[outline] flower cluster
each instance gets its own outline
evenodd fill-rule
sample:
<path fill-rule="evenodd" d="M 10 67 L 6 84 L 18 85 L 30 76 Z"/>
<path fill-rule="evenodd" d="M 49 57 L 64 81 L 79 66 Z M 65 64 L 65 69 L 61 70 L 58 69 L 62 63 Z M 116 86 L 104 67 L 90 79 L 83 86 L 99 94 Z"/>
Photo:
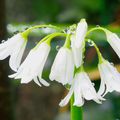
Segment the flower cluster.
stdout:
<path fill-rule="evenodd" d="M 102 30 L 105 32 L 108 43 L 109 43 L 119 57 L 120 59 L 120 38 L 114 33 L 113 33 L 106 29 L 101 27 L 94 28 L 88 31 L 88 27 L 87 23 L 84 18 L 75 26 L 75 29 L 69 28 L 67 32 L 64 32 L 66 31 L 60 29 L 59 32 L 55 32 L 46 36 L 32 49 L 31 49 L 29 53 L 25 59 L 21 64 L 21 60 L 28 40 L 28 35 L 33 29 L 41 27 L 51 27 L 57 29 L 57 27 L 54 27 L 50 25 L 46 25 L 36 26 L 32 27 L 21 33 L 19 33 L 15 35 L 14 36 L 3 43 L 0 44 L 0 60 L 2 60 L 10 56 L 9 62 L 10 68 L 16 72 L 8 77 L 16 79 L 21 79 L 21 83 L 27 83 L 33 80 L 34 82 L 40 86 L 44 85 L 45 86 L 49 86 L 48 82 L 42 78 L 42 73 L 51 48 L 51 41 L 54 37 L 58 36 L 62 36 L 66 37 L 65 43 L 64 44 L 59 50 L 55 58 L 52 66 L 51 69 L 49 77 L 52 82 L 54 80 L 62 84 L 69 89 L 69 91 L 66 97 L 60 102 L 60 106 L 65 106 L 69 101 L 72 96 L 74 96 L 74 105 L 77 106 L 82 106 L 84 103 L 84 99 L 88 100 L 92 100 L 100 104 L 104 100 L 106 99 L 102 98 L 109 92 L 115 91 L 120 92 L 120 75 L 116 68 L 103 58 L 97 46 L 92 40 L 88 40 L 88 34 L 92 32 L 97 29 Z M 83 65 L 84 61 L 83 61 L 85 49 L 85 43 L 87 42 L 92 42 L 92 43 L 96 50 L 98 54 L 99 62 L 98 67 L 100 74 L 101 78 L 101 82 L 100 87 L 98 91 L 96 91 L 88 75 L 84 69 Z"/>

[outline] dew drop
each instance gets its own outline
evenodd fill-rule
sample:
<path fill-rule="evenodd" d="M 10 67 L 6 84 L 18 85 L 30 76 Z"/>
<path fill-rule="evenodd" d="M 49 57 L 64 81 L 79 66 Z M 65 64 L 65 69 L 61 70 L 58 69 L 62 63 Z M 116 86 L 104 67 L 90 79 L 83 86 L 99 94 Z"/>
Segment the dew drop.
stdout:
<path fill-rule="evenodd" d="M 57 45 L 56 48 L 56 49 L 58 52 L 61 47 Z"/>
<path fill-rule="evenodd" d="M 95 83 L 92 83 L 93 87 L 95 86 Z"/>
<path fill-rule="evenodd" d="M 63 30 L 65 31 L 63 32 L 67 33 L 68 32 L 68 28 L 67 28 Z"/>
<path fill-rule="evenodd" d="M 110 64 L 113 66 L 114 66 L 114 63 L 111 62 Z"/>
<path fill-rule="evenodd" d="M 94 43 L 90 40 L 88 40 L 89 47 L 90 46 L 94 46 Z"/>
<path fill-rule="evenodd" d="M 19 31 L 15 31 L 14 34 L 20 33 L 19 32 Z"/>
<path fill-rule="evenodd" d="M 2 40 L 1 43 L 4 43 L 5 41 L 6 40 Z"/>

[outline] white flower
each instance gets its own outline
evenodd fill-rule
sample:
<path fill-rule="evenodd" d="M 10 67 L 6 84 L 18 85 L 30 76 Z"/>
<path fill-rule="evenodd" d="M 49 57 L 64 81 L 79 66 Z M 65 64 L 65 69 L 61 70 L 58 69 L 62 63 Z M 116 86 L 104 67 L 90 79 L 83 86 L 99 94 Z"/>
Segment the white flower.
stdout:
<path fill-rule="evenodd" d="M 17 79 L 21 78 L 21 83 L 27 83 L 31 81 L 33 78 L 34 82 L 35 82 L 40 86 L 41 86 L 40 81 L 43 85 L 47 86 L 49 85 L 46 81 L 42 79 L 42 74 L 43 68 L 47 59 L 48 55 L 50 51 L 50 46 L 46 43 L 45 42 L 41 43 L 40 45 L 38 45 L 33 49 L 32 49 L 28 55 L 25 60 L 21 65 L 18 70 L 17 73 L 14 74 L 9 76 L 9 77 Z"/>
<path fill-rule="evenodd" d="M 2 60 L 8 57 L 9 55 L 10 57 L 9 64 L 12 70 L 17 71 L 17 69 L 19 66 L 21 62 L 22 57 L 26 46 L 27 40 L 23 38 L 23 36 L 19 33 L 15 35 L 14 36 L 3 43 L 0 44 L 0 60 Z"/>
<path fill-rule="evenodd" d="M 89 100 L 93 100 L 98 103 L 101 103 L 101 100 L 103 100 L 103 98 L 97 94 L 93 86 L 93 85 L 90 80 L 86 72 L 79 72 L 78 74 L 77 72 L 73 81 L 73 83 L 69 91 L 69 92 L 65 98 L 61 101 L 59 105 L 61 106 L 65 106 L 69 101 L 72 95 L 74 95 L 74 104 L 72 105 L 78 106 L 82 106 L 84 103 L 84 99 Z"/>
<path fill-rule="evenodd" d="M 75 35 L 72 35 L 71 38 L 71 46 L 73 54 L 74 62 L 74 63 L 77 68 L 81 66 L 83 57 L 82 52 L 83 52 L 84 44 L 80 47 L 78 48 L 75 47 L 75 41 L 76 43 Z"/>
<path fill-rule="evenodd" d="M 52 81 L 55 80 L 63 84 L 63 85 L 67 84 L 71 84 L 73 78 L 74 70 L 74 65 L 72 53 L 70 49 L 64 47 L 60 48 L 60 49 L 57 54 L 53 64 L 51 70 L 50 76 L 49 76 Z"/>
<path fill-rule="evenodd" d="M 104 62 L 98 65 L 99 71 L 100 71 L 101 81 L 100 90 L 99 88 L 98 94 L 104 96 L 106 93 L 111 92 L 115 90 L 115 91 L 120 92 L 120 75 L 116 68 L 107 61 L 105 59 Z"/>
<path fill-rule="evenodd" d="M 120 59 L 120 39 L 116 34 L 109 31 L 106 31 L 107 39 L 109 43 L 119 57 Z"/>
<path fill-rule="evenodd" d="M 88 27 L 86 22 L 85 19 L 81 19 L 81 20 L 78 24 L 76 30 L 76 36 L 75 45 L 78 49 L 79 48 L 82 46 L 83 41 L 84 41 L 87 30 L 87 26 Z"/>

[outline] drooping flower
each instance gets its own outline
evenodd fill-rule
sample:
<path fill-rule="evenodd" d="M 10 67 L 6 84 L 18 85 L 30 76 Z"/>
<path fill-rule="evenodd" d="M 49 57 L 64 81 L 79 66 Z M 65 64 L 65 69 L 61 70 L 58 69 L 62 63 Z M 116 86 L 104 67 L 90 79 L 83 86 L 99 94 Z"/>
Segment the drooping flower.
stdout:
<path fill-rule="evenodd" d="M 100 88 L 98 92 L 98 94 L 103 96 L 107 94 L 109 92 L 111 92 L 115 90 L 115 91 L 120 92 L 120 74 L 115 67 L 108 62 L 109 61 L 104 60 L 101 64 L 100 62 L 98 66 L 100 72 L 101 80 Z"/>
<path fill-rule="evenodd" d="M 120 39 L 116 34 L 111 32 L 107 30 L 105 31 L 106 33 L 107 39 L 109 43 L 119 57 L 120 59 Z"/>
<path fill-rule="evenodd" d="M 78 24 L 76 30 L 76 31 L 71 37 L 71 44 L 73 55 L 75 65 L 77 68 L 81 66 L 83 57 L 82 55 L 83 51 L 84 46 L 85 48 L 84 43 L 86 41 L 84 41 L 87 30 L 87 26 L 88 27 L 86 22 L 85 19 L 82 19 Z"/>
<path fill-rule="evenodd" d="M 79 106 L 82 106 L 84 103 L 84 99 L 89 100 L 93 100 L 98 103 L 101 103 L 101 100 L 103 100 L 103 98 L 97 94 L 92 83 L 91 82 L 86 72 L 78 72 L 80 73 L 76 73 L 74 78 L 73 83 L 66 97 L 61 101 L 59 105 L 61 106 L 65 106 L 69 101 L 72 95 L 74 95 L 74 103 L 73 105 L 81 107 Z"/>
<path fill-rule="evenodd" d="M 12 70 L 17 71 L 18 68 L 21 62 L 22 57 L 26 46 L 27 40 L 23 37 L 21 33 L 19 33 L 15 35 L 11 38 L 4 42 L 0 44 L 0 60 L 2 60 L 8 57 L 9 55 L 10 57 L 9 64 Z"/>
<path fill-rule="evenodd" d="M 21 79 L 21 83 L 27 83 L 31 81 L 33 79 L 35 83 L 37 83 L 40 87 L 41 85 L 41 83 L 46 86 L 50 85 L 42 78 L 42 72 L 46 61 L 49 53 L 50 51 L 50 45 L 49 45 L 45 42 L 42 43 L 38 45 L 30 51 L 24 62 L 22 63 L 17 72 L 17 73 L 14 74 L 9 76 L 10 78 Z"/>
<path fill-rule="evenodd" d="M 55 80 L 63 84 L 63 85 L 67 84 L 71 84 L 73 78 L 74 70 L 74 65 L 72 53 L 71 49 L 64 47 L 62 47 L 58 52 L 54 61 L 51 69 L 50 76 L 49 76 L 52 81 Z"/>
<path fill-rule="evenodd" d="M 75 43 L 76 48 L 80 48 L 81 47 L 86 35 L 87 29 L 88 27 L 86 22 L 85 19 L 81 19 L 81 20 L 78 24 L 76 29 L 76 33 L 74 34 L 76 34 L 76 38 Z"/>
<path fill-rule="evenodd" d="M 81 66 L 83 57 L 83 54 L 84 42 L 81 47 L 77 48 L 75 45 L 76 39 L 75 35 L 72 35 L 71 38 L 71 46 L 74 60 L 74 63 L 76 67 L 77 68 Z"/>

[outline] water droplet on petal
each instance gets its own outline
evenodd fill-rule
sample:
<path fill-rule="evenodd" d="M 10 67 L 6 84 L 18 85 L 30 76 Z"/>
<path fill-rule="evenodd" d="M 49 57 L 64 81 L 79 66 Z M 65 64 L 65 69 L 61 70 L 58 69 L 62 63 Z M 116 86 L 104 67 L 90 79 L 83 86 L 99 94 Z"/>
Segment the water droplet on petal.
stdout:
<path fill-rule="evenodd" d="M 67 28 L 63 30 L 65 31 L 63 32 L 67 33 L 68 32 L 68 28 Z"/>
<path fill-rule="evenodd" d="M 1 43 L 4 43 L 5 41 L 6 40 L 2 40 Z"/>
<path fill-rule="evenodd" d="M 94 46 L 94 43 L 90 40 L 88 40 L 89 47 L 90 46 Z"/>
<path fill-rule="evenodd" d="M 61 47 L 57 45 L 56 48 L 56 49 L 58 52 Z"/>
<path fill-rule="evenodd" d="M 111 62 L 110 64 L 113 66 L 114 66 L 114 63 Z"/>
<path fill-rule="evenodd" d="M 95 86 L 95 83 L 92 83 L 93 87 Z"/>
<path fill-rule="evenodd" d="M 15 31 L 14 34 L 20 33 L 19 32 L 19 31 Z"/>

